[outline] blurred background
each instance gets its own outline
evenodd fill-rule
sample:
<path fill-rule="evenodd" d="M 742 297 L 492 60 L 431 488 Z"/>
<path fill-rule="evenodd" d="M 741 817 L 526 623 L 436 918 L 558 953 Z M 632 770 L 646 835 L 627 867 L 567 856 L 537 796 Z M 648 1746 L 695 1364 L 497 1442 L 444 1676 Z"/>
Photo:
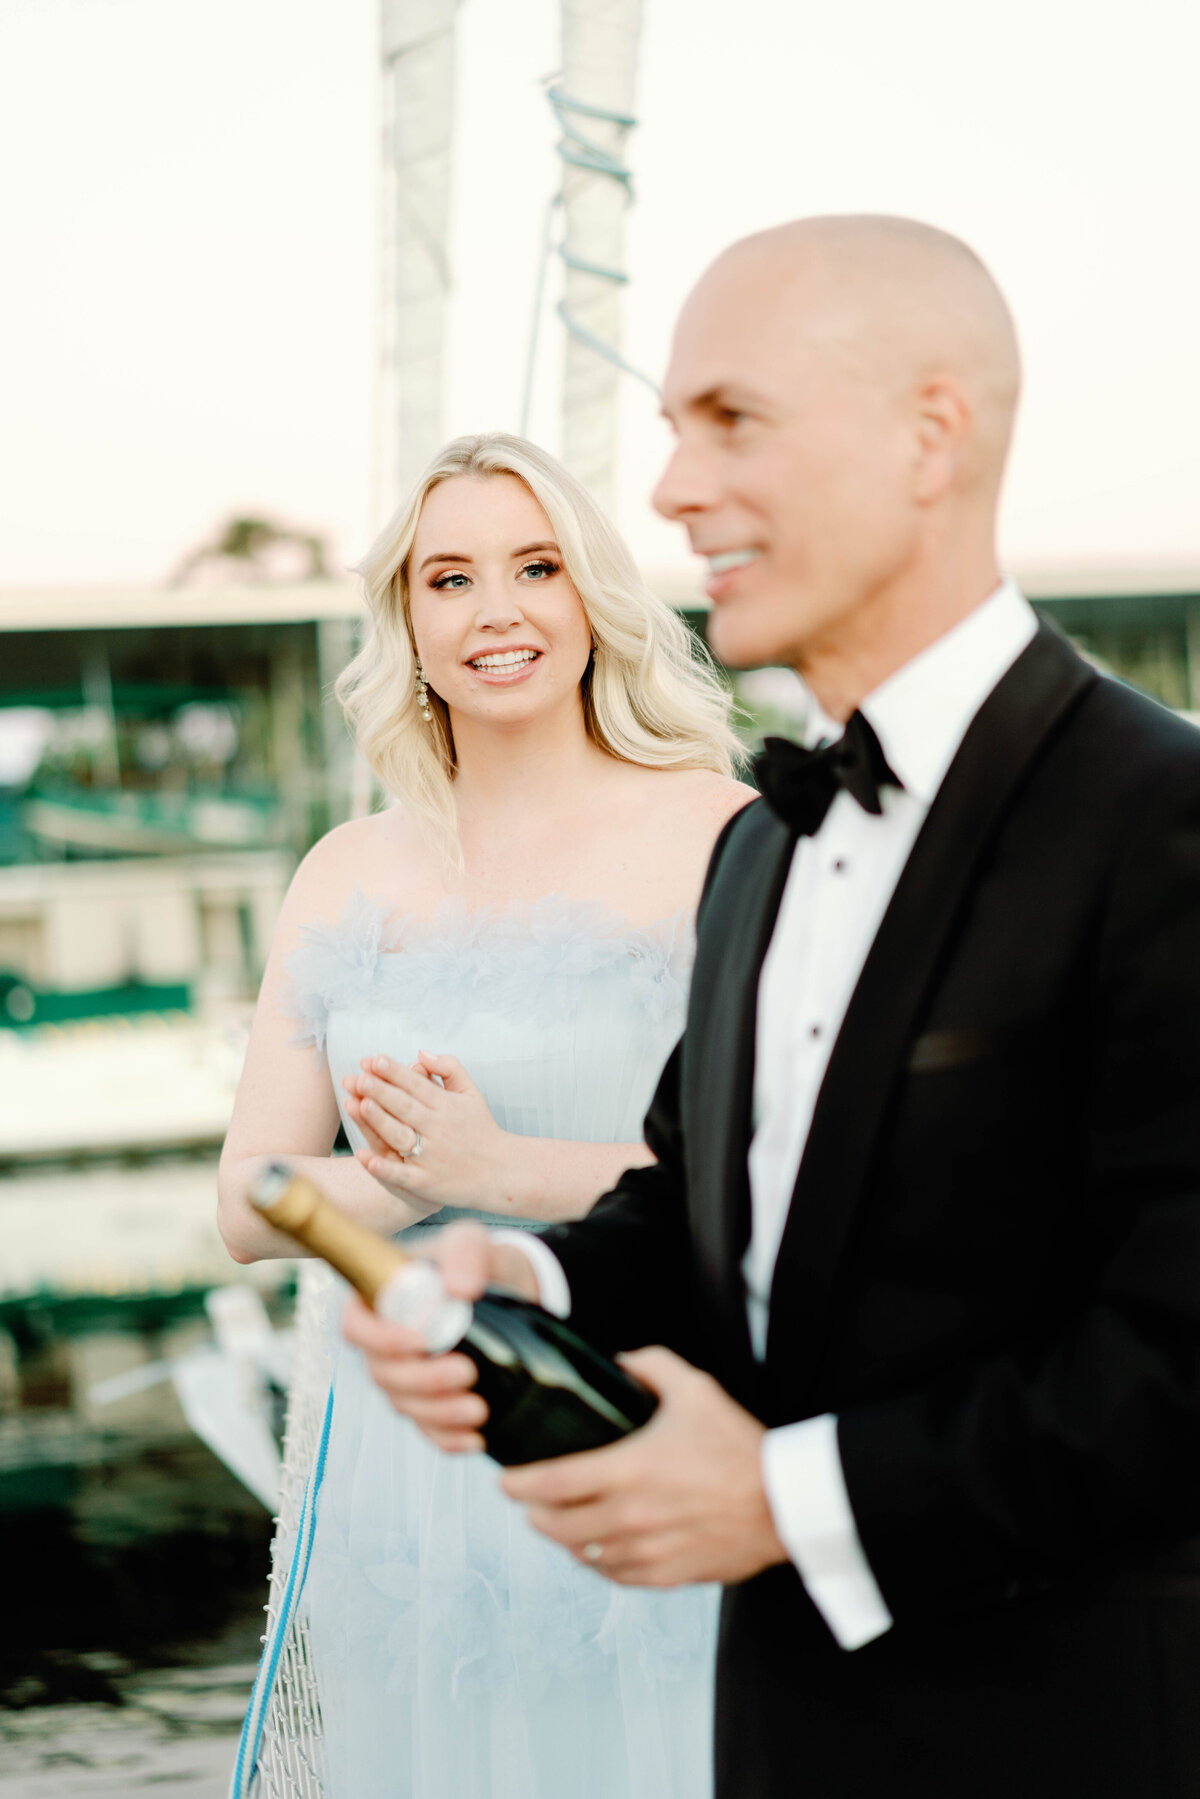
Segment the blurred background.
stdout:
<path fill-rule="evenodd" d="M 0 10 L 0 395 L 0 1513 L 13 1567 L 0 1643 L 0 1794 L 220 1792 L 260 1638 L 295 1283 L 290 1265 L 233 1268 L 214 1230 L 214 1169 L 273 921 L 296 861 L 320 833 L 373 801 L 329 691 L 360 629 L 352 565 L 431 449 L 459 430 L 522 429 L 564 456 L 613 510 L 652 583 L 703 629 L 698 571 L 646 499 L 668 447 L 655 396 L 678 303 L 712 254 L 743 233 L 807 211 L 903 211 L 964 235 L 989 263 L 1016 310 L 1028 380 L 1005 510 L 1005 557 L 1028 593 L 1112 673 L 1200 716 L 1200 245 L 1194 96 L 1200 17 L 1190 0 L 1015 0 L 993 11 L 951 0 L 845 0 L 835 8 L 764 0 L 267 0 L 4 0 Z M 738 679 L 748 740 L 795 712 L 793 677 L 768 669 Z"/>

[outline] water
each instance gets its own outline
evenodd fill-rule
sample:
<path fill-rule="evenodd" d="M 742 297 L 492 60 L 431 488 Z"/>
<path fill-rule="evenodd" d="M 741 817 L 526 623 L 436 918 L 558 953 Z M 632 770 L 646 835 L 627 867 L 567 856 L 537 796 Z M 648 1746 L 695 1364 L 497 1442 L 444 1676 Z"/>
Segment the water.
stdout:
<path fill-rule="evenodd" d="M 56 1799 L 79 1795 L 175 1794 L 194 1799 L 224 1799 L 242 1715 L 259 1653 L 272 1522 L 260 1505 L 198 1441 L 148 1449 L 122 1463 L 78 1470 L 73 1494 L 58 1504 L 0 1514 L 7 1555 L 0 1629 L 0 1799 Z"/>
<path fill-rule="evenodd" d="M 226 1799 L 241 1719 L 253 1671 L 252 1666 L 233 1664 L 208 1670 L 166 1670 L 117 1680 L 121 1703 L 73 1704 L 0 1713 L 0 1799 L 66 1799 L 86 1795 L 91 1799 L 125 1799 L 140 1793 L 187 1795 L 189 1799 Z"/>

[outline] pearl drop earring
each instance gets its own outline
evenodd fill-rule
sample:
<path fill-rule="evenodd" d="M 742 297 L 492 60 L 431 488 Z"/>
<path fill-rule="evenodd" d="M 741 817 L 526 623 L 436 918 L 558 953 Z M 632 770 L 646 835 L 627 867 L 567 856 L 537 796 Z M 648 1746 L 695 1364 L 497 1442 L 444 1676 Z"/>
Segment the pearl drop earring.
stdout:
<path fill-rule="evenodd" d="M 419 656 L 416 660 L 416 688 L 418 708 L 425 722 L 432 723 L 433 716 L 429 704 L 427 686 Z"/>

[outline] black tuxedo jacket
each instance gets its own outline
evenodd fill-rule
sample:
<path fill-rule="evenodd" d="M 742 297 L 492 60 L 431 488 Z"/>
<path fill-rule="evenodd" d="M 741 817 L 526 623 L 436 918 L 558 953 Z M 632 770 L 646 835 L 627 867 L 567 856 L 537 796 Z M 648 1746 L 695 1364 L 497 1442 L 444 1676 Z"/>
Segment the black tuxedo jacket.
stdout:
<path fill-rule="evenodd" d="M 717 1753 L 721 1799 L 877 1799 L 900 1794 L 929 1799 L 1195 1799 L 1200 1792 L 1200 1545 L 1200 1331 L 1200 731 L 1086 665 L 1044 626 L 977 714 L 932 806 L 861 973 L 820 1094 L 775 1270 L 765 1363 L 751 1358 L 739 1265 L 750 1227 L 747 1167 L 757 986 L 794 842 L 762 802 L 740 813 L 717 844 L 703 900 L 689 1019 L 646 1121 L 657 1166 L 629 1173 L 584 1221 L 546 1233 L 568 1273 L 577 1327 L 611 1349 L 663 1341 L 707 1368 L 768 1426 L 832 1411 L 859 1537 L 896 1623 L 888 1634 L 852 1654 L 838 1648 L 788 1565 L 727 1592 L 719 1651 Z"/>

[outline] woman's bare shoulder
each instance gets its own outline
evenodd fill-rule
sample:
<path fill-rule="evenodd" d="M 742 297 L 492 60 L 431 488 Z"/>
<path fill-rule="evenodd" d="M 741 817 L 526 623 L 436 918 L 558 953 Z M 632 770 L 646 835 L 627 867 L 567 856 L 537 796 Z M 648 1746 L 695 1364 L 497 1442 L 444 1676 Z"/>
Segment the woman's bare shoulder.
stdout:
<path fill-rule="evenodd" d="M 715 837 L 734 815 L 760 796 L 752 786 L 713 771 L 702 769 L 653 772 L 660 782 L 658 795 L 673 818 L 693 830 Z"/>
<path fill-rule="evenodd" d="M 708 798 L 722 824 L 751 802 L 759 798 L 758 790 L 745 782 L 706 771 L 698 771 L 705 781 Z"/>
<path fill-rule="evenodd" d="M 400 807 L 394 807 L 340 824 L 321 837 L 303 859 L 294 878 L 289 899 L 292 904 L 306 907 L 312 915 L 337 917 L 357 887 L 369 896 L 387 898 L 404 905 L 425 885 L 433 871 L 429 846 L 413 820 Z"/>

